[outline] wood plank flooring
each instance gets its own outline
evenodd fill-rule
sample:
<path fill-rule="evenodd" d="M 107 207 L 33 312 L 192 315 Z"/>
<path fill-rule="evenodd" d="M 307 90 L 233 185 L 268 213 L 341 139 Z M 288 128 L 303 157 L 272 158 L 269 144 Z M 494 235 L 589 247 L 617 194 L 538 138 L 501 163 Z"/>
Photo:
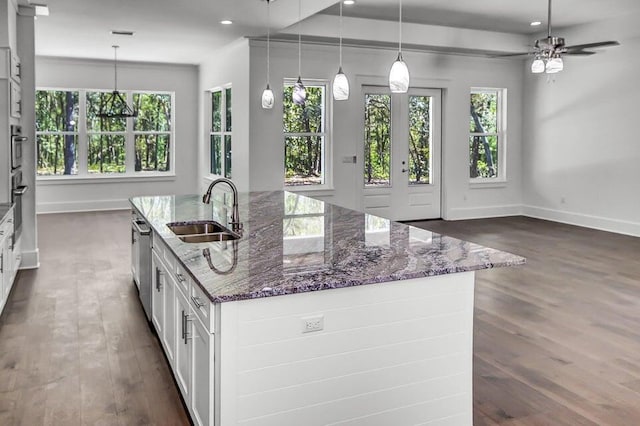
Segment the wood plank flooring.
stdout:
<path fill-rule="evenodd" d="M 474 425 L 640 425 L 640 239 L 525 218 L 505 218 L 457 222 L 427 221 L 415 225 L 527 256 L 527 266 L 484 271 L 477 274 L 474 340 Z M 153 424 L 178 426 L 189 422 L 158 342 L 146 322 L 130 277 L 130 216 L 127 211 L 39 216 L 40 270 L 21 272 L 0 321 L 0 425 Z"/>
<path fill-rule="evenodd" d="M 640 425 L 640 239 L 528 218 L 517 217 L 456 222 L 432 221 L 412 223 L 418 226 L 525 256 L 529 260 L 526 266 L 484 271 L 477 273 L 474 324 L 474 425 Z"/>

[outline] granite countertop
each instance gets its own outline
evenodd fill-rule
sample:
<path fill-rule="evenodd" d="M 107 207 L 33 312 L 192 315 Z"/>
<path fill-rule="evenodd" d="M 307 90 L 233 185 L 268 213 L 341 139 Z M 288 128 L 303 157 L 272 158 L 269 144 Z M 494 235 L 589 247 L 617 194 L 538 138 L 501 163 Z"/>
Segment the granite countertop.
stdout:
<path fill-rule="evenodd" d="M 200 195 L 136 197 L 131 199 L 132 204 L 147 220 L 155 233 L 161 237 L 212 301 L 216 303 L 393 281 L 523 264 L 525 259 L 515 255 L 344 208 L 290 192 L 268 192 L 240 193 L 239 198 L 240 219 L 244 225 L 244 234 L 240 240 L 204 243 L 185 243 L 178 239 L 166 225 L 167 223 L 194 220 L 215 220 L 226 226 L 231 210 L 223 204 L 222 194 L 215 195 L 210 205 L 203 204 Z"/>
<path fill-rule="evenodd" d="M 0 203 L 0 222 L 2 222 L 7 214 L 11 209 L 12 208 L 12 204 L 8 203 Z"/>

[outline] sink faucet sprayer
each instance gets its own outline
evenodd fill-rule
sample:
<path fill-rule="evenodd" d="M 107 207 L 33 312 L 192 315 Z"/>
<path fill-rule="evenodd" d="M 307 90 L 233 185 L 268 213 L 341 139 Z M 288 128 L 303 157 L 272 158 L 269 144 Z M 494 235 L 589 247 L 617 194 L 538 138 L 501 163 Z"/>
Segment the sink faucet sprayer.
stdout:
<path fill-rule="evenodd" d="M 233 195 L 233 201 L 231 222 L 230 222 L 233 231 L 241 235 L 242 234 L 243 226 L 239 219 L 238 200 L 238 192 L 236 187 L 234 183 L 230 180 L 226 178 L 218 178 L 211 183 L 203 197 L 203 203 L 210 204 L 211 195 L 213 187 L 219 183 L 225 183 L 232 189 Z"/>

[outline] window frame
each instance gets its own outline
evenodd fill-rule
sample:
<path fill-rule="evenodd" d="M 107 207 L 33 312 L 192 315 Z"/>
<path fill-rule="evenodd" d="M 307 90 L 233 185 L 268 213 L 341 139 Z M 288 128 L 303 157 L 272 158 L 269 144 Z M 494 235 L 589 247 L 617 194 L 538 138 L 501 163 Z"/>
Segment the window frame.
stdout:
<path fill-rule="evenodd" d="M 507 181 L 507 117 L 507 88 L 485 87 L 471 87 L 469 93 L 469 106 L 471 101 L 471 95 L 475 93 L 486 94 L 497 94 L 496 128 L 497 132 L 489 132 L 481 133 L 468 130 L 467 145 L 466 150 L 468 154 L 467 159 L 467 165 L 470 160 L 469 143 L 469 139 L 474 136 L 497 136 L 497 160 L 498 172 L 496 177 L 482 177 L 472 178 L 469 173 L 468 179 L 471 186 L 494 186 L 497 184 L 505 184 Z M 467 121 L 471 117 L 467 115 Z"/>
<path fill-rule="evenodd" d="M 323 141 L 321 149 L 321 162 L 323 183 L 316 185 L 286 185 L 284 173 L 285 172 L 284 155 L 283 158 L 283 186 L 286 191 L 295 192 L 332 191 L 333 187 L 332 134 L 332 102 L 329 101 L 331 86 L 329 80 L 325 79 L 306 78 L 302 80 L 305 87 L 324 87 L 322 111 L 322 132 L 285 132 L 283 125 L 282 132 L 282 152 L 284 152 L 287 137 L 296 137 L 317 136 L 321 137 Z M 285 78 L 283 81 L 282 92 L 289 86 L 294 86 L 298 78 Z M 283 109 L 281 120 L 285 118 Z"/>
<path fill-rule="evenodd" d="M 233 105 L 233 91 L 232 84 L 226 84 L 224 85 L 212 88 L 207 91 L 209 117 L 208 140 L 207 144 L 208 146 L 208 176 L 211 178 L 224 177 L 231 179 L 233 175 L 233 106 L 231 111 L 231 130 L 227 130 L 227 116 L 226 112 L 227 102 L 227 90 L 231 90 L 232 104 Z M 219 151 L 221 174 L 216 174 L 212 172 L 213 167 L 212 160 L 212 136 L 220 136 L 220 153 Z M 213 118 L 214 114 L 213 105 L 213 97 L 215 93 L 221 93 L 220 116 L 220 131 L 214 131 L 214 127 Z M 231 149 L 230 173 L 227 169 L 226 158 L 226 144 L 227 138 L 229 138 Z"/>
<path fill-rule="evenodd" d="M 103 180 L 108 181 L 114 180 L 119 181 L 154 180 L 165 180 L 176 176 L 176 166 L 175 155 L 176 151 L 175 122 L 175 91 L 159 90 L 120 90 L 125 96 L 127 103 L 131 105 L 134 93 L 139 94 L 162 94 L 171 96 L 171 131 L 155 132 L 149 132 L 133 131 L 133 119 L 125 119 L 125 132 L 103 132 L 89 131 L 87 125 L 87 92 L 94 92 L 111 93 L 112 89 L 77 88 L 42 86 L 37 86 L 36 91 L 45 91 L 78 92 L 78 126 L 76 132 L 36 131 L 35 136 L 48 134 L 53 135 L 73 134 L 77 136 L 77 175 L 39 175 L 36 167 L 36 179 L 40 184 L 49 181 L 65 181 L 65 183 L 84 183 Z M 90 136 L 95 135 L 112 135 L 125 135 L 125 173 L 90 173 L 88 169 L 88 151 Z M 156 171 L 135 171 L 135 136 L 140 133 L 157 134 L 168 134 L 170 138 L 169 165 L 169 171 L 164 172 Z"/>

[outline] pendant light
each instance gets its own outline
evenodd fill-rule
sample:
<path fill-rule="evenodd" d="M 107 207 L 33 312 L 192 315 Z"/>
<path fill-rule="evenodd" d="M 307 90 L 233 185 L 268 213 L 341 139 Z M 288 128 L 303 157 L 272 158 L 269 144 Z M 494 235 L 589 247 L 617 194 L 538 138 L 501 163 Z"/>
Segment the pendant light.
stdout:
<path fill-rule="evenodd" d="M 343 72 L 342 67 L 342 34 L 343 28 L 342 24 L 343 20 L 343 4 L 344 3 L 340 2 L 340 23 L 339 46 L 339 68 L 338 72 L 334 78 L 333 85 L 333 94 L 334 100 L 338 101 L 347 100 L 349 97 L 349 82 L 346 76 Z"/>
<path fill-rule="evenodd" d="M 545 71 L 549 74 L 557 73 L 563 70 L 563 60 L 559 54 L 555 53 L 556 54 L 553 54 L 551 58 L 547 61 Z"/>
<path fill-rule="evenodd" d="M 133 110 L 127 103 L 123 94 L 118 91 L 117 86 L 117 53 L 118 45 L 113 45 L 114 53 L 114 90 L 108 95 L 103 103 L 101 103 L 100 111 L 98 112 L 97 117 L 102 118 L 132 118 L 137 117 L 138 112 Z"/>
<path fill-rule="evenodd" d="M 543 59 L 542 59 L 540 55 L 536 55 L 535 59 L 532 64 L 531 67 L 531 72 L 536 74 L 543 73 L 545 70 L 545 63 Z"/>
<path fill-rule="evenodd" d="M 262 94 L 262 98 L 261 101 L 263 109 L 272 109 L 274 105 L 274 94 L 270 87 L 269 81 L 270 81 L 270 0 L 266 0 L 267 6 L 267 18 L 268 22 L 267 43 L 267 84 L 265 89 Z"/>
<path fill-rule="evenodd" d="M 402 57 L 402 0 L 399 0 L 399 50 L 397 60 L 393 63 L 389 75 L 389 86 L 392 93 L 405 93 L 408 91 L 410 79 L 408 68 Z"/>
<path fill-rule="evenodd" d="M 299 105 L 304 107 L 306 102 L 306 91 L 305 87 L 302 82 L 301 77 L 301 6 L 302 0 L 299 0 L 298 29 L 298 62 L 299 74 L 297 82 L 295 83 L 292 98 L 294 104 Z"/>

